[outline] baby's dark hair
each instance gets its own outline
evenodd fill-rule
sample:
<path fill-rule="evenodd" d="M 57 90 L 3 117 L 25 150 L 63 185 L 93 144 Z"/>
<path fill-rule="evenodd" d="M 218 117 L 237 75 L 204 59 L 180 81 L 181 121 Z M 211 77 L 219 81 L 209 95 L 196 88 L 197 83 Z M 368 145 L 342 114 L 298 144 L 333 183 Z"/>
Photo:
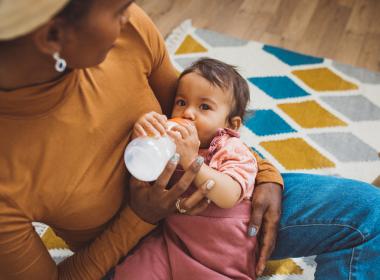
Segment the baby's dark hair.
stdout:
<path fill-rule="evenodd" d="M 195 62 L 189 67 L 184 70 L 179 76 L 179 80 L 187 74 L 194 72 L 200 75 L 207 80 L 213 85 L 218 87 L 224 90 L 232 90 L 233 94 L 233 99 L 232 108 L 228 116 L 228 120 L 235 116 L 239 116 L 243 120 L 246 114 L 246 107 L 250 100 L 249 87 L 246 80 L 239 74 L 236 67 L 215 59 L 207 58 L 202 58 Z"/>

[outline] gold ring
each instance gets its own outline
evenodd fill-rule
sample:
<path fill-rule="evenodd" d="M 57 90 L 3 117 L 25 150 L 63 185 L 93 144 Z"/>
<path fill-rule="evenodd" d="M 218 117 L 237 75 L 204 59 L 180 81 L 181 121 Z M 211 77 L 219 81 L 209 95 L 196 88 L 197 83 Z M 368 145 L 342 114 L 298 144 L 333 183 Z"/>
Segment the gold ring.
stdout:
<path fill-rule="evenodd" d="M 180 205 L 181 199 L 182 198 L 178 198 L 175 205 L 176 205 L 176 208 L 180 214 L 183 214 L 187 212 L 187 210 L 182 208 L 181 207 Z"/>

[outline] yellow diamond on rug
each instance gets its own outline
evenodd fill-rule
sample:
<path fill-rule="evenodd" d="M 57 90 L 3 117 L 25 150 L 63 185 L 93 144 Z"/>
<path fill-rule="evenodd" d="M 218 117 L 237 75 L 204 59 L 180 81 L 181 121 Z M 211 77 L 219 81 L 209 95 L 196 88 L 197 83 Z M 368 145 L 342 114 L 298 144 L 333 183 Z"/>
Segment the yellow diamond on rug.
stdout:
<path fill-rule="evenodd" d="M 207 52 L 207 49 L 197 41 L 190 35 L 187 35 L 182 43 L 175 53 L 176 54 L 185 54 L 192 53 Z"/>
<path fill-rule="evenodd" d="M 312 147 L 304 140 L 301 138 L 288 138 L 290 139 L 261 142 L 260 145 L 273 155 L 287 170 L 310 169 L 328 168 L 335 167 L 335 163 L 331 161 Z"/>
<path fill-rule="evenodd" d="M 290 274 L 302 275 L 303 271 L 303 269 L 294 262 L 294 261 L 290 259 L 287 259 L 283 260 L 278 260 L 268 261 L 266 265 L 266 267 L 263 273 L 263 276 L 280 275 L 292 275 Z"/>
<path fill-rule="evenodd" d="M 301 127 L 306 128 L 319 128 L 326 127 L 343 126 L 347 126 L 347 124 L 332 114 L 321 106 L 315 101 L 304 101 L 306 102 L 292 103 L 287 103 L 277 105 L 281 109 L 300 125 Z"/>
<path fill-rule="evenodd" d="M 324 67 L 325 68 L 321 68 L 302 70 L 295 70 L 291 72 L 300 79 L 311 88 L 317 91 L 341 91 L 358 89 L 358 86 L 353 83 L 349 82 L 345 80 L 335 73 L 329 69 Z"/>

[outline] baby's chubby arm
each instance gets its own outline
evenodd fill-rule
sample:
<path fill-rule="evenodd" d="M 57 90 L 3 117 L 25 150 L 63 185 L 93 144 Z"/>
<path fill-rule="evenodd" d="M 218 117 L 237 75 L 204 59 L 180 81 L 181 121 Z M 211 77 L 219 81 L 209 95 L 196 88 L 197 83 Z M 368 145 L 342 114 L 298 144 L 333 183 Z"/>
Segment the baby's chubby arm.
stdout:
<path fill-rule="evenodd" d="M 134 126 L 132 137 L 132 139 L 143 136 L 154 136 L 158 137 L 166 134 L 167 124 L 167 117 L 156 112 L 152 111 L 141 116 L 136 122 Z"/>
<path fill-rule="evenodd" d="M 204 164 L 203 164 L 193 182 L 198 187 L 202 187 L 206 182 L 206 187 L 211 189 L 207 195 L 208 198 L 221 208 L 232 208 L 239 200 L 242 192 L 241 187 L 238 182 L 228 175 L 218 171 Z M 198 155 L 199 147 L 200 143 L 198 137 L 197 131 L 194 125 L 190 123 L 181 123 L 181 125 L 177 126 L 167 133 L 176 141 L 177 151 L 181 156 L 180 163 L 185 170 L 188 169 L 191 163 Z"/>
<path fill-rule="evenodd" d="M 207 197 L 217 205 L 221 208 L 231 208 L 236 205 L 240 198 L 242 193 L 241 187 L 238 182 L 233 179 L 228 175 L 218 171 L 210 167 L 205 164 L 203 164 L 194 181 L 194 184 L 198 187 L 202 186 L 204 182 L 208 181 L 205 188 L 209 187 L 212 188 L 208 194 Z"/>

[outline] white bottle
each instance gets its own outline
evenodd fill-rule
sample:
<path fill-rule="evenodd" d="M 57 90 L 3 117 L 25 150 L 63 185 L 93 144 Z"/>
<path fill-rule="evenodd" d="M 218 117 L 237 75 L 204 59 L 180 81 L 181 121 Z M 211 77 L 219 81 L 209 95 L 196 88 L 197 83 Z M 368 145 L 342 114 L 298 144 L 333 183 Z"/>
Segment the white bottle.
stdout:
<path fill-rule="evenodd" d="M 167 136 L 155 137 L 145 136 L 143 137 L 139 137 L 131 141 L 127 146 L 124 155 L 125 164 L 129 172 L 136 178 L 142 181 L 155 181 L 163 171 L 169 160 L 174 154 L 176 150 L 176 144 Z M 169 129 L 178 124 L 174 122 L 168 121 Z"/>

